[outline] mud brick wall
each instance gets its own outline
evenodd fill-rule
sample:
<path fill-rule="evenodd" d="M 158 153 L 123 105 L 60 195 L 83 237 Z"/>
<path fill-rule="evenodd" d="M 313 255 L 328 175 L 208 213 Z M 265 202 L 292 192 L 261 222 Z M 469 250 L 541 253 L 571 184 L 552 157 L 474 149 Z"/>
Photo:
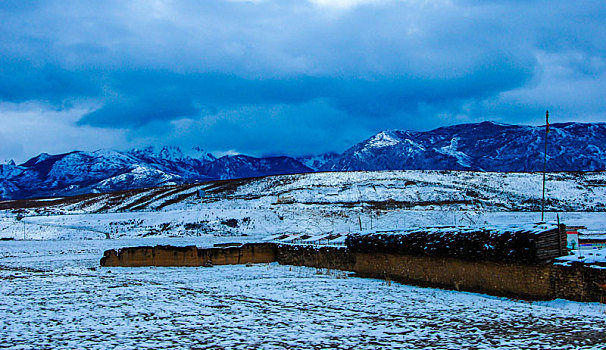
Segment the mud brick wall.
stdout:
<path fill-rule="evenodd" d="M 246 244 L 240 247 L 218 248 L 198 248 L 194 246 L 181 247 L 167 246 L 158 246 L 152 247 L 148 246 L 127 248 L 106 251 L 101 261 L 101 266 L 114 266 L 131 267 L 154 266 L 198 266 L 221 265 L 255 263 L 267 263 L 276 261 L 275 248 L 274 244 Z"/>
<path fill-rule="evenodd" d="M 353 271 L 355 264 L 355 256 L 349 252 L 347 248 L 327 247 L 318 248 L 311 246 L 285 245 L 277 245 L 276 258 L 278 263 L 285 265 L 306 266 L 311 267 L 333 269 L 348 271 Z"/>
<path fill-rule="evenodd" d="M 353 252 L 347 248 L 303 246 L 299 245 L 281 245 L 270 243 L 244 244 L 239 247 L 215 248 L 178 247 L 166 246 L 126 248 L 106 251 L 101 261 L 101 266 L 122 266 L 126 267 L 149 266 L 201 266 L 277 262 L 284 265 L 292 265 L 352 271 L 358 276 L 390 280 L 407 284 L 484 293 L 500 296 L 534 300 L 544 300 L 558 298 L 580 301 L 606 302 L 606 268 L 593 267 L 577 263 L 570 265 L 508 263 L 489 261 L 470 261 L 447 257 L 435 257 L 395 254 L 380 252 Z"/>
<path fill-rule="evenodd" d="M 276 251 L 276 261 L 284 265 L 293 265 L 354 271 L 357 276 L 391 280 L 402 283 L 423 286 L 484 293 L 494 295 L 533 300 L 545 300 L 557 298 L 581 301 L 606 302 L 606 269 L 597 269 L 580 264 L 570 267 L 548 264 L 520 264 L 477 261 L 467 261 L 453 258 L 425 257 L 378 253 L 352 253 L 349 249 L 327 247 L 317 248 L 309 246 L 285 245 L 278 245 Z"/>
<path fill-rule="evenodd" d="M 113 250 L 105 252 L 101 262 L 101 266 L 121 266 L 128 267 L 151 266 L 198 266 L 198 250 L 195 246 L 181 247 L 158 246 L 154 247 L 148 246 L 141 246 L 143 247 L 124 248 L 117 251 Z"/>
<path fill-rule="evenodd" d="M 391 280 L 407 284 L 436 287 L 466 291 L 487 293 L 487 294 L 527 299 L 549 299 L 552 295 L 550 276 L 550 265 L 532 265 L 510 264 L 490 262 L 465 261 L 451 258 L 425 257 L 403 255 L 360 253 L 356 255 L 355 273 L 362 277 L 370 277 Z"/>
<path fill-rule="evenodd" d="M 229 265 L 236 264 L 259 263 L 270 263 L 276 261 L 276 248 L 274 244 L 264 243 L 258 244 L 246 244 L 240 247 L 219 248 L 203 249 L 199 249 L 199 255 L 214 265 Z"/>
<path fill-rule="evenodd" d="M 554 298 L 560 298 L 569 300 L 589 302 L 601 302 L 606 303 L 606 267 L 602 267 L 588 266 L 581 263 L 574 263 L 571 265 L 553 265 L 552 270 L 552 277 L 554 293 Z"/>

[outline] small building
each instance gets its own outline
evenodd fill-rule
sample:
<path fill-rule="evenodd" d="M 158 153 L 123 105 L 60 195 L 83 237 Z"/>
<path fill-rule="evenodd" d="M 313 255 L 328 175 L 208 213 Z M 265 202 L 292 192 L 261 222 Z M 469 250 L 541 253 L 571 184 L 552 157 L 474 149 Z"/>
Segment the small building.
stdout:
<path fill-rule="evenodd" d="M 298 235 L 292 242 L 296 244 L 305 243 L 305 239 L 306 240 L 312 237 L 311 235 L 307 234 L 301 234 L 303 235 Z"/>
<path fill-rule="evenodd" d="M 276 201 L 276 204 L 291 204 L 295 203 L 295 198 L 291 196 L 283 196 L 279 195 Z"/>

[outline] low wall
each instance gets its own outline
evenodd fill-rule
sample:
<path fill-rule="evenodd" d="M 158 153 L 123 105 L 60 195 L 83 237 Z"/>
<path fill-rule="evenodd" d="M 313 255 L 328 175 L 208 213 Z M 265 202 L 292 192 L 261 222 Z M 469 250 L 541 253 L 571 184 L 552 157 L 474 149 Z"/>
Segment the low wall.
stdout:
<path fill-rule="evenodd" d="M 589 301 L 606 303 L 606 267 L 590 266 L 577 262 L 570 265 L 559 265 L 557 264 L 552 266 L 552 280 L 554 292 L 554 297 L 570 300 L 579 301 Z"/>
<path fill-rule="evenodd" d="M 311 246 L 289 245 L 278 245 L 276 251 L 276 261 L 281 264 L 286 265 L 304 266 L 320 268 L 333 269 L 348 271 L 354 271 L 356 259 L 354 254 L 344 247 L 343 248 L 333 247 L 322 247 L 318 248 Z"/>
<path fill-rule="evenodd" d="M 563 265 L 546 264 L 536 265 L 473 261 L 468 261 L 451 258 L 415 256 L 380 253 L 353 253 L 348 248 L 302 246 L 263 243 L 259 244 L 246 244 L 239 247 L 216 248 L 176 247 L 166 246 L 123 248 L 118 251 L 112 250 L 106 251 L 101 261 L 101 266 L 122 266 L 126 267 L 149 266 L 208 266 L 217 265 L 277 262 L 281 264 L 353 271 L 357 276 L 391 280 L 407 284 L 484 293 L 493 295 L 532 300 L 544 300 L 558 298 L 580 301 L 606 302 L 606 268 L 597 268 L 581 264 Z"/>
<path fill-rule="evenodd" d="M 373 254 L 361 253 L 356 255 L 356 262 L 354 270 L 358 276 L 385 279 L 413 285 L 428 286 L 465 291 L 482 292 L 494 295 L 526 299 L 549 299 L 552 295 L 551 280 L 550 275 L 551 265 L 533 265 L 511 264 L 488 262 L 473 262 L 450 258 L 426 257 L 386 254 Z"/>
<path fill-rule="evenodd" d="M 124 248 L 117 250 L 109 250 L 105 252 L 100 264 L 106 266 L 138 267 L 149 266 L 204 266 L 238 264 L 255 263 L 267 263 L 276 261 L 276 246 L 269 243 L 267 244 L 245 244 L 238 247 L 216 248 L 198 248 L 194 246 L 181 247 L 167 246 L 158 246 L 152 247 L 148 246 L 140 247 Z"/>

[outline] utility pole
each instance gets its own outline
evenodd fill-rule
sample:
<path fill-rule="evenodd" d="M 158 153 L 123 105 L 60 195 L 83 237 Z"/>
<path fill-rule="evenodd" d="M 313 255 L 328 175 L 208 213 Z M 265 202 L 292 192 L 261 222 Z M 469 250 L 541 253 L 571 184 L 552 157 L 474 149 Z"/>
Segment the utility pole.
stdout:
<path fill-rule="evenodd" d="M 557 217 L 558 232 L 559 240 L 559 253 L 561 257 L 562 255 L 562 230 L 560 224 L 559 212 L 556 217 Z"/>
<path fill-rule="evenodd" d="M 543 198 L 541 201 L 541 221 L 544 221 L 545 217 L 545 172 L 547 168 L 547 135 L 549 135 L 549 111 L 545 111 L 545 152 L 543 155 Z"/>
<path fill-rule="evenodd" d="M 369 213 L 370 217 L 370 219 L 371 231 L 373 228 L 373 213 L 371 208 L 369 212 L 370 214 Z"/>

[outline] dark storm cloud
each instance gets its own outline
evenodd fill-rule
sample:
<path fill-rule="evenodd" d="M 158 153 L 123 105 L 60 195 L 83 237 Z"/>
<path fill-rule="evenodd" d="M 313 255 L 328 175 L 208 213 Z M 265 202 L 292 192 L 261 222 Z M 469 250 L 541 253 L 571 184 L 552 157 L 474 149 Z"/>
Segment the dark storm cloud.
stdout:
<path fill-rule="evenodd" d="M 606 5 L 600 1 L 586 1 L 581 5 L 567 1 L 274 1 L 208 1 L 101 2 L 64 1 L 0 2 L 0 101 L 19 103 L 41 101 L 53 107 L 88 103 L 93 107 L 76 122 L 75 126 L 127 130 L 129 140 L 167 141 L 188 146 L 196 143 L 213 149 L 260 153 L 319 152 L 340 149 L 383 128 L 430 128 L 452 123 L 487 119 L 530 123 L 541 122 L 541 111 L 548 107 L 563 119 L 603 121 L 606 109 L 603 88 L 606 81 Z M 287 135 L 267 142 L 268 136 Z"/>
<path fill-rule="evenodd" d="M 94 80 L 89 72 L 72 71 L 50 65 L 36 66 L 22 59 L 12 59 L 9 57 L 0 57 L 0 99 L 4 101 L 19 102 L 34 100 L 38 100 L 47 101 L 56 104 L 61 104 L 62 102 L 71 98 L 90 97 L 94 97 L 99 96 L 101 90 L 99 85 Z"/>
<path fill-rule="evenodd" d="M 353 119 L 362 118 L 384 117 L 400 111 L 415 111 L 419 103 L 440 104 L 450 101 L 486 97 L 521 85 L 530 78 L 532 71 L 532 62 L 520 62 L 516 65 L 503 57 L 495 56 L 476 69 L 462 76 L 449 79 L 390 76 L 371 79 L 357 78 L 300 76 L 277 79 L 254 79 L 215 74 L 187 74 L 144 72 L 133 72 L 114 74 L 111 80 L 114 84 L 111 88 L 121 96 L 136 97 L 125 100 L 121 99 L 106 101 L 103 107 L 83 117 L 80 123 L 94 126 L 111 127 L 137 126 L 157 120 L 168 120 L 194 116 L 198 113 L 240 106 L 256 105 L 261 106 L 300 104 L 323 98 L 335 108 L 350 114 Z"/>

